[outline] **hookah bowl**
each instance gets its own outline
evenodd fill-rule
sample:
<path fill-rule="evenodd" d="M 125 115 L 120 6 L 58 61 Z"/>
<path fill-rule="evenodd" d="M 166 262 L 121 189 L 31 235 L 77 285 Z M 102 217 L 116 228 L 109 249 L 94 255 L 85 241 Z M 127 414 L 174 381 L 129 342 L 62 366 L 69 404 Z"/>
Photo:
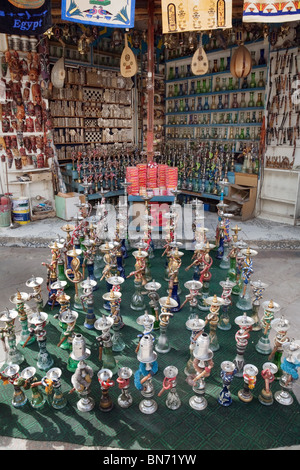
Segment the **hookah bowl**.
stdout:
<path fill-rule="evenodd" d="M 300 377 L 297 370 L 300 366 L 300 340 L 292 340 L 288 342 L 283 344 L 283 351 L 286 356 L 282 362 L 281 366 L 283 373 L 281 377 L 279 383 L 282 390 L 275 392 L 274 397 L 277 402 L 283 405 L 287 406 L 292 404 L 294 400 L 291 394 L 294 382 Z"/>
<path fill-rule="evenodd" d="M 236 307 L 244 311 L 248 310 L 252 310 L 252 300 L 250 290 L 251 287 L 250 282 L 250 278 L 253 272 L 252 265 L 252 258 L 258 254 L 258 252 L 248 247 L 247 249 L 241 249 L 241 253 L 244 257 L 244 262 L 242 270 L 243 284 L 243 288 L 239 295 L 239 299 L 237 303 L 236 302 Z"/>
<path fill-rule="evenodd" d="M 178 374 L 178 369 L 174 366 L 171 365 L 166 367 L 163 372 L 164 374 L 163 386 L 162 390 L 158 393 L 158 397 L 162 395 L 164 391 L 169 391 L 166 400 L 166 405 L 168 409 L 174 410 L 178 409 L 181 405 L 181 401 L 176 390 L 176 384 L 177 386 L 176 378 Z"/>
<path fill-rule="evenodd" d="M 24 379 L 26 384 L 23 388 L 30 387 L 31 389 L 32 395 L 30 399 L 29 400 L 30 405 L 35 409 L 42 409 L 45 403 L 46 403 L 46 399 L 37 386 L 32 387 L 30 386 L 34 383 L 36 371 L 37 370 L 33 367 L 30 366 L 26 368 L 20 373 L 20 376 Z"/>
<path fill-rule="evenodd" d="M 74 335 L 74 337 L 72 341 L 72 350 L 69 356 L 67 367 L 67 371 L 68 370 L 72 372 L 75 372 L 78 364 L 81 360 L 83 361 L 85 360 L 90 356 L 91 352 L 87 347 L 86 349 L 86 342 L 82 334 L 78 333 Z"/>
<path fill-rule="evenodd" d="M 206 302 L 210 307 L 209 312 L 205 319 L 206 322 L 209 323 L 209 329 L 210 347 L 212 351 L 217 351 L 220 347 L 217 336 L 217 329 L 219 321 L 219 313 L 220 307 L 226 302 L 220 297 L 214 296 L 206 298 Z"/>
<path fill-rule="evenodd" d="M 276 318 L 271 321 L 271 327 L 276 331 L 276 335 L 274 341 L 274 347 L 271 353 L 268 357 L 269 361 L 273 361 L 277 366 L 278 370 L 275 374 L 275 379 L 279 380 L 282 374 L 281 362 L 283 351 L 283 345 L 290 340 L 286 335 L 289 328 L 290 328 L 290 324 L 288 320 L 283 315 L 279 318 Z"/>
<path fill-rule="evenodd" d="M 218 328 L 222 330 L 230 330 L 231 328 L 230 319 L 228 313 L 231 303 L 232 305 L 231 296 L 232 290 L 236 283 L 232 281 L 230 281 L 228 277 L 225 281 L 223 281 L 219 282 L 219 283 L 223 289 L 222 295 L 221 298 L 223 298 L 224 302 L 222 306 L 222 311 L 218 325 Z"/>
<path fill-rule="evenodd" d="M 29 323 L 35 326 L 34 332 L 36 336 L 39 347 L 39 351 L 37 359 L 37 365 L 40 370 L 47 370 L 51 368 L 54 362 L 54 361 L 47 349 L 47 341 L 46 332 L 44 328 L 47 322 L 48 314 L 45 312 L 38 311 L 29 317 Z M 25 342 L 23 346 L 25 346 Z"/>
<path fill-rule="evenodd" d="M 197 297 L 202 287 L 202 283 L 200 281 L 192 280 L 191 280 L 184 283 L 184 287 L 189 290 L 189 307 L 190 305 L 189 311 L 189 315 L 188 319 L 191 319 L 199 317 L 198 316 L 197 311 L 198 313 L 198 302 Z M 181 305 L 181 309 L 183 307 L 185 302 Z"/>
<path fill-rule="evenodd" d="M 254 324 L 252 329 L 253 331 L 257 331 L 261 330 L 261 323 L 259 317 L 260 301 L 262 298 L 264 290 L 269 286 L 259 280 L 257 281 L 250 281 L 250 284 L 252 287 L 254 298 L 252 302 L 252 317 L 254 320 Z"/>
<path fill-rule="evenodd" d="M 87 412 L 91 411 L 94 407 L 95 403 L 93 398 L 89 396 L 90 392 L 90 388 L 93 375 L 93 371 L 91 367 L 87 365 L 84 360 L 79 360 L 78 364 L 75 372 L 71 378 L 71 381 L 74 387 L 72 391 L 75 390 L 78 392 L 81 398 L 77 403 L 77 409 L 82 412 Z"/>
<path fill-rule="evenodd" d="M 65 326 L 67 327 L 62 329 L 66 332 L 61 334 L 61 338 L 57 346 L 65 350 L 72 350 L 73 333 L 77 319 L 78 319 L 78 312 L 69 309 L 65 309 L 61 315 L 60 320 L 62 324 L 67 325 Z"/>
<path fill-rule="evenodd" d="M 53 391 L 50 400 L 51 406 L 55 409 L 59 410 L 64 408 L 66 406 L 67 402 L 66 396 L 62 393 L 61 388 L 61 379 L 62 372 L 60 368 L 55 367 L 49 370 L 46 375 L 42 380 L 47 387 L 49 386 L 53 387 Z"/>
<path fill-rule="evenodd" d="M 239 326 L 239 330 L 236 332 L 235 337 L 236 342 L 237 352 L 236 356 L 233 362 L 235 365 L 237 371 L 235 372 L 236 377 L 243 377 L 243 370 L 245 362 L 244 357 L 245 351 L 248 344 L 248 341 L 254 320 L 244 312 L 244 314 L 235 318 L 235 323 Z"/>
<path fill-rule="evenodd" d="M 113 317 L 107 317 L 104 315 L 96 321 L 94 325 L 96 329 L 102 331 L 102 334 L 95 339 L 99 342 L 99 360 L 102 361 L 102 368 L 111 370 L 114 374 L 117 370 L 117 365 L 112 350 L 112 343 L 110 331 L 114 323 Z"/>
<path fill-rule="evenodd" d="M 233 379 L 237 371 L 236 367 L 234 363 L 230 361 L 223 361 L 221 364 L 221 371 L 220 375 L 223 383 L 223 387 L 219 395 L 218 402 L 221 405 L 226 407 L 231 405 L 232 404 L 232 400 L 230 390 L 230 386 Z"/>
<path fill-rule="evenodd" d="M 25 360 L 24 356 L 18 351 L 16 343 L 16 338 L 14 322 L 18 315 L 18 311 L 13 309 L 11 310 L 8 309 L 0 313 L 0 321 L 5 323 L 6 325 L 2 330 L 7 339 L 8 347 L 5 362 L 8 366 L 14 364 L 19 365 Z"/>
<path fill-rule="evenodd" d="M 177 306 L 177 302 L 173 299 L 169 297 L 163 297 L 159 299 L 159 301 L 162 311 L 159 316 L 160 324 L 160 334 L 158 338 L 157 342 L 155 346 L 155 350 L 160 353 L 164 354 L 169 352 L 171 348 L 167 334 L 167 330 L 169 323 L 170 317 L 174 316 L 170 310 Z"/>
<path fill-rule="evenodd" d="M 205 377 L 210 375 L 211 366 L 210 368 L 208 364 L 212 365 L 213 351 L 209 349 L 210 341 L 208 333 L 203 332 L 198 338 L 195 345 L 193 352 L 194 357 L 197 361 L 196 374 L 192 381 L 193 386 L 193 390 L 196 394 L 195 396 L 191 397 L 189 401 L 189 405 L 194 409 L 198 411 L 204 410 L 207 406 L 207 401 L 205 397 Z"/>
<path fill-rule="evenodd" d="M 113 406 L 113 403 L 110 396 L 109 395 L 109 389 L 115 385 L 114 381 L 111 380 L 111 379 L 113 375 L 112 371 L 106 368 L 99 370 L 97 376 L 101 387 L 102 393 L 99 406 L 100 410 L 104 412 L 108 412 L 112 410 Z"/>
<path fill-rule="evenodd" d="M 140 411 L 145 414 L 152 414 L 156 411 L 158 406 L 156 402 L 152 397 L 154 396 L 154 387 L 152 381 L 152 375 L 157 372 L 157 353 L 153 349 L 153 337 L 150 335 L 144 335 L 141 340 L 139 350 L 138 348 L 137 358 L 140 363 L 140 368 L 135 374 L 135 382 L 138 386 L 139 390 L 141 390 L 141 395 L 145 398 L 140 402 L 139 407 Z M 140 381 L 140 376 L 142 374 L 145 376 Z"/>
<path fill-rule="evenodd" d="M 12 401 L 12 405 L 16 408 L 20 408 L 24 406 L 27 402 L 27 400 L 28 400 L 21 387 L 24 381 L 24 379 L 20 379 L 19 372 L 20 368 L 19 365 L 15 364 L 11 364 L 5 368 L 3 372 L 5 377 L 12 384 L 14 389 Z"/>
<path fill-rule="evenodd" d="M 263 302 L 262 306 L 264 310 L 264 314 L 261 322 L 263 330 L 262 331 L 262 335 L 259 339 L 255 347 L 256 351 L 261 354 L 268 355 L 272 352 L 272 348 L 269 336 L 271 326 L 271 322 L 274 318 L 274 314 L 280 310 L 280 305 L 272 300 Z"/>
<path fill-rule="evenodd" d="M 16 305 L 16 309 L 18 313 L 21 326 L 21 331 L 19 343 L 22 346 L 25 342 L 29 335 L 28 325 L 27 312 L 29 307 L 25 306 L 25 302 L 29 300 L 30 299 L 30 295 L 24 292 L 17 292 L 17 293 L 10 297 L 10 302 L 11 302 Z M 35 341 L 35 337 L 31 337 L 27 344 L 31 344 Z"/>
<path fill-rule="evenodd" d="M 258 401 L 259 400 L 261 404 L 266 405 L 268 406 L 273 404 L 273 395 L 270 389 L 270 384 L 274 381 L 275 377 L 275 374 L 278 370 L 277 366 L 273 363 L 271 362 L 267 362 L 263 364 L 262 369 L 261 375 L 265 382 L 265 385 L 258 397 Z"/>
<path fill-rule="evenodd" d="M 122 391 L 118 398 L 118 403 L 120 407 L 126 409 L 130 407 L 132 405 L 133 401 L 131 394 L 128 391 L 130 383 L 130 379 L 132 375 L 132 370 L 128 367 L 121 367 L 118 371 L 118 377 L 116 381 L 117 381 L 119 389 L 122 390 Z"/>
<path fill-rule="evenodd" d="M 194 357 L 193 352 L 197 338 L 201 335 L 204 329 L 205 325 L 205 321 L 201 319 L 199 319 L 198 315 L 193 318 L 189 318 L 186 323 L 186 328 L 191 331 L 189 350 L 190 352 L 190 357 L 188 361 L 184 370 L 185 375 L 189 376 L 197 374 L 196 373 L 193 363 L 194 359 Z"/>
<path fill-rule="evenodd" d="M 256 377 L 258 373 L 258 370 L 256 366 L 251 364 L 246 364 L 243 369 L 244 387 L 238 393 L 238 395 L 239 399 L 245 403 L 247 403 L 251 402 L 253 398 L 252 391 L 254 389 L 256 382 Z"/>

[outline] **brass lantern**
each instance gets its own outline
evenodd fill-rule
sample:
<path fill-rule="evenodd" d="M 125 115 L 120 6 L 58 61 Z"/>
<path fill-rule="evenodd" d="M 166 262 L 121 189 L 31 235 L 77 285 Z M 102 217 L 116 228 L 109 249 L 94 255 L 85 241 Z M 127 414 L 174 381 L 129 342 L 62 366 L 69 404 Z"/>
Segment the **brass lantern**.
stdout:
<path fill-rule="evenodd" d="M 239 29 L 236 36 L 236 40 L 238 47 L 233 54 L 230 63 L 230 71 L 234 78 L 243 78 L 248 76 L 251 71 L 252 66 L 252 62 L 251 55 L 248 49 L 244 46 L 243 41 L 242 31 L 243 30 Z"/>

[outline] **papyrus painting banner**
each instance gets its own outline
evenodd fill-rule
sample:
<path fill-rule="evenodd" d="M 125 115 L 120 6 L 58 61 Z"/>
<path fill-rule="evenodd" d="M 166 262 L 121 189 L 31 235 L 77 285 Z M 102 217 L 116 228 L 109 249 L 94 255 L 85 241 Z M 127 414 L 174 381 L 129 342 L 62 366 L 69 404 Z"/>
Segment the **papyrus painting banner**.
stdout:
<path fill-rule="evenodd" d="M 244 1 L 243 14 L 243 22 L 270 23 L 276 23 L 296 21 L 300 21 L 300 2 L 298 1 L 281 2 L 273 1 L 267 1 L 257 1 L 252 3 L 248 1 Z"/>
<path fill-rule="evenodd" d="M 188 31 L 205 31 L 217 29 L 224 29 L 232 27 L 232 0 L 162 0 L 162 18 L 163 34 L 176 33 Z"/>
<path fill-rule="evenodd" d="M 4 33 L 14 35 L 32 35 L 37 36 L 42 34 L 52 26 L 51 7 L 51 0 L 0 0 L 0 33 Z"/>
<path fill-rule="evenodd" d="M 135 0 L 62 0 L 61 15 L 62 19 L 95 26 L 103 26 L 115 28 L 134 28 L 135 4 Z"/>

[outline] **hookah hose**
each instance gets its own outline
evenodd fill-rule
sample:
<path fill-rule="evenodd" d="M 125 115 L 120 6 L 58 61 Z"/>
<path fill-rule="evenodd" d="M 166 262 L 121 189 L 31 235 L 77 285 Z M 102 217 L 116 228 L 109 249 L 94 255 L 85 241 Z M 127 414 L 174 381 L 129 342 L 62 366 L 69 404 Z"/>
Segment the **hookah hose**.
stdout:
<path fill-rule="evenodd" d="M 122 389 L 128 386 L 130 382 L 130 380 L 128 379 L 124 379 L 120 377 L 118 377 L 116 381 L 118 382 L 119 389 Z"/>
<path fill-rule="evenodd" d="M 112 380 L 103 381 L 99 380 L 99 382 L 101 386 L 102 389 L 106 391 L 110 389 L 109 388 L 114 386 L 115 384 L 116 383 Z"/>
<path fill-rule="evenodd" d="M 163 388 L 161 390 L 158 394 L 158 396 L 160 396 L 164 393 L 163 392 L 172 388 L 174 383 L 176 379 L 176 377 L 171 378 L 165 377 L 163 381 Z"/>

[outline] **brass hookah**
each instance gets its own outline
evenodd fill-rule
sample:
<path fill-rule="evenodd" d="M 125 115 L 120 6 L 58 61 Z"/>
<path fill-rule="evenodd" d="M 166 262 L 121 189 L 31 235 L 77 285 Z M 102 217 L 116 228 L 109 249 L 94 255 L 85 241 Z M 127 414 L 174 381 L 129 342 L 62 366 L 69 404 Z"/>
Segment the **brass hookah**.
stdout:
<path fill-rule="evenodd" d="M 67 278 L 70 282 L 74 284 L 75 288 L 75 303 L 80 306 L 80 301 L 78 293 L 78 285 L 83 279 L 83 275 L 80 271 L 80 259 L 77 257 L 80 256 L 83 250 L 77 249 L 76 250 L 75 245 L 72 250 L 67 251 L 67 256 L 71 257 L 72 259 L 70 265 L 71 263 L 71 268 L 66 269 L 65 273 Z"/>
<path fill-rule="evenodd" d="M 170 318 L 173 317 L 172 309 L 178 306 L 177 302 L 169 296 L 167 297 L 163 297 L 159 299 L 159 301 L 161 308 L 161 314 L 159 315 L 160 325 L 160 335 L 155 346 L 155 350 L 160 353 L 164 354 L 169 352 L 171 348 L 166 332 L 169 325 Z"/>
<path fill-rule="evenodd" d="M 217 351 L 220 347 L 216 333 L 219 321 L 219 311 L 221 306 L 225 303 L 223 298 L 219 297 L 218 298 L 216 294 L 212 297 L 207 297 L 206 302 L 209 306 L 209 312 L 205 318 L 205 325 L 209 324 L 210 331 L 209 332 L 210 347 L 212 351 Z"/>

